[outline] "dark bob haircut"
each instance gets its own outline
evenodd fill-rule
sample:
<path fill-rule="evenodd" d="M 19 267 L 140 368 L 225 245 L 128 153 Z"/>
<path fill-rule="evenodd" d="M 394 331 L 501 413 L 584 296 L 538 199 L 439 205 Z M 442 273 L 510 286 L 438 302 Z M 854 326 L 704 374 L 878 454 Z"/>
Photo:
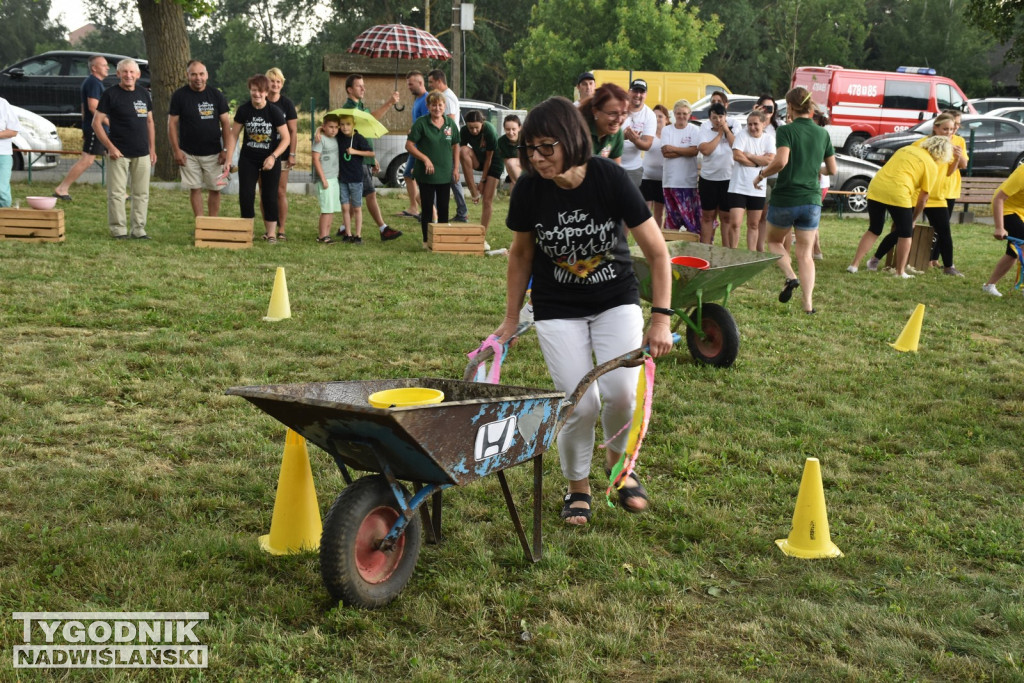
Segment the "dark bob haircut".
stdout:
<path fill-rule="evenodd" d="M 592 155 L 592 144 L 587 124 L 577 108 L 565 97 L 552 97 L 532 109 L 523 126 L 519 137 L 521 144 L 519 150 L 519 158 L 522 169 L 526 172 L 531 172 L 532 168 L 527 150 L 521 145 L 536 144 L 541 138 L 552 138 L 557 140 L 563 152 L 564 165 L 560 173 L 572 167 L 585 165 Z"/>
<path fill-rule="evenodd" d="M 261 92 L 269 93 L 270 83 L 269 79 L 264 74 L 256 74 L 248 79 L 247 84 L 247 88 L 250 89 L 254 88 Z"/>

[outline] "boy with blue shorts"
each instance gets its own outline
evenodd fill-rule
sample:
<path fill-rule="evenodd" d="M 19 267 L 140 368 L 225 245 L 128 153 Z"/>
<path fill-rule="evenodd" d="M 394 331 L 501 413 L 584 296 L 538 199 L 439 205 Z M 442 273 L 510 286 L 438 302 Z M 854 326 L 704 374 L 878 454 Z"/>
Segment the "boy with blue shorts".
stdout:
<path fill-rule="evenodd" d="M 321 209 L 317 242 L 330 245 L 334 240 L 329 236 L 333 215 L 341 209 L 340 197 L 338 188 L 340 167 L 339 163 L 340 157 L 337 137 L 340 121 L 339 116 L 335 114 L 328 114 L 323 118 L 322 128 L 323 134 L 318 141 L 314 141 L 312 148 L 312 164 L 316 177 L 318 197 Z"/>
<path fill-rule="evenodd" d="M 340 151 L 339 178 L 340 199 L 342 204 L 345 235 L 343 241 L 361 245 L 363 181 L 363 157 L 375 157 L 374 153 L 370 148 L 365 138 L 355 131 L 355 125 L 353 116 L 340 116 L 339 121 L 340 134 L 338 138 L 338 146 Z"/>

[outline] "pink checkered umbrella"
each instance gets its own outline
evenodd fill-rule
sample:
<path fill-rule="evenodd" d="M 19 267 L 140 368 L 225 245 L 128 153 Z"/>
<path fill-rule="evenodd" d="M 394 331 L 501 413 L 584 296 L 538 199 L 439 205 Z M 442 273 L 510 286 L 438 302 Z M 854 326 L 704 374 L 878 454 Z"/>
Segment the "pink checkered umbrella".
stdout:
<path fill-rule="evenodd" d="M 348 49 L 349 53 L 358 54 L 373 58 L 396 58 L 395 89 L 398 83 L 398 59 L 433 59 L 445 61 L 451 58 L 450 53 L 436 37 L 421 29 L 401 24 L 387 24 L 374 26 L 362 32 Z M 401 111 L 405 106 L 395 106 L 396 110 Z"/>

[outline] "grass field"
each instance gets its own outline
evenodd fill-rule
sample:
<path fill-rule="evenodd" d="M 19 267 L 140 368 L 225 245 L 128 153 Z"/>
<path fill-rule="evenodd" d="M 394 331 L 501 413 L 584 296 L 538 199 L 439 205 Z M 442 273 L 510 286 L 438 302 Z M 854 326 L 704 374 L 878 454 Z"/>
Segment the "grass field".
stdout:
<path fill-rule="evenodd" d="M 684 349 L 659 361 L 652 422 L 639 467 L 653 501 L 650 513 L 634 517 L 600 504 L 588 529 L 565 528 L 558 518 L 563 484 L 554 451 L 545 460 L 544 559 L 527 565 L 507 517 L 495 476 L 445 494 L 445 542 L 425 546 L 410 584 L 396 601 L 379 611 L 360 611 L 332 603 L 321 584 L 316 553 L 275 558 L 260 551 L 256 538 L 269 530 L 286 429 L 242 399 L 223 395 L 234 385 L 402 377 L 461 377 L 467 353 L 499 324 L 503 311 L 504 259 L 438 256 L 421 251 L 416 223 L 393 221 L 408 235 L 385 245 L 370 236 L 362 246 L 316 244 L 316 199 L 293 196 L 287 242 L 240 252 L 194 249 L 188 200 L 183 192 L 152 192 L 148 243 L 109 240 L 102 187 L 76 185 L 65 244 L 0 243 L 3 290 L 0 314 L 0 604 L 1 680 L 35 680 L 31 672 L 11 669 L 11 648 L 22 640 L 16 611 L 209 611 L 196 633 L 210 649 L 208 680 L 376 681 L 1009 680 L 1024 680 L 1024 339 L 1020 333 L 1024 300 L 1004 279 L 1001 300 L 980 291 L 1001 249 L 987 225 L 954 226 L 961 280 L 934 272 L 903 282 L 881 273 L 845 273 L 864 221 L 825 219 L 814 317 L 775 300 L 783 278 L 774 267 L 732 294 L 729 304 L 743 336 L 739 359 L 728 371 L 696 366 Z M 784 557 L 773 542 L 788 535 L 804 459 L 821 459 L 832 539 L 846 554 L 841 560 L 805 561 Z M 551 387 L 533 335 L 512 350 L 502 375 L 508 384 Z M 345 484 L 328 455 L 311 447 L 312 469 L 323 512 Z M 293 318 L 263 323 L 276 267 L 286 267 Z M 927 304 L 919 354 L 890 348 L 918 302 Z M 192 671 L 104 672 L 103 680 L 193 680 Z M 508 472 L 522 512 L 527 511 L 532 475 L 527 467 Z M 494 248 L 509 245 L 503 198 L 488 238 Z M 49 194 L 50 185 L 14 185 L 14 195 Z M 94 680 L 96 671 L 56 672 L 57 679 Z M 381 200 L 389 217 L 405 207 L 397 196 Z M 223 214 L 238 215 L 234 197 L 228 197 Z"/>

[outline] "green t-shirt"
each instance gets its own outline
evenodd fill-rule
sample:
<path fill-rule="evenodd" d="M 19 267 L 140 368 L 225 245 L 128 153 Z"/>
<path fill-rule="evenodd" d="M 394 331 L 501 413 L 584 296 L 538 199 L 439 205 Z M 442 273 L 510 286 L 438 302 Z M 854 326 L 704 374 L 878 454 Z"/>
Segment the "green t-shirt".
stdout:
<path fill-rule="evenodd" d="M 611 159 L 616 159 L 622 156 L 624 141 L 624 132 L 621 127 L 616 133 L 606 136 L 602 139 L 599 139 L 595 124 L 591 123 L 590 128 L 593 145 L 593 154 Z"/>
<path fill-rule="evenodd" d="M 822 200 L 819 179 L 819 172 L 824 159 L 835 154 L 828 132 L 808 118 L 798 118 L 791 123 L 780 127 L 776 133 L 776 149 L 785 147 L 790 149 L 788 165 L 779 172 L 777 182 L 772 192 L 770 202 L 774 206 L 789 207 L 815 204 L 821 206 Z"/>
<path fill-rule="evenodd" d="M 488 170 L 482 168 L 488 152 L 492 152 L 489 175 L 500 177 L 503 167 L 503 161 L 497 152 L 498 136 L 493 126 L 488 122 L 483 122 L 480 133 L 473 135 L 466 124 L 460 131 L 460 145 L 470 145 L 483 171 Z"/>
<path fill-rule="evenodd" d="M 351 109 L 356 109 L 362 111 L 367 112 L 372 114 L 371 110 L 361 101 L 357 102 L 349 98 L 345 102 L 342 108 Z M 375 157 L 363 157 L 363 164 L 372 167 L 375 163 Z M 374 151 L 373 141 L 367 138 L 366 141 L 369 146 L 370 151 Z"/>
<path fill-rule="evenodd" d="M 506 134 L 498 138 L 497 147 L 497 154 L 501 160 L 518 158 L 518 141 L 514 142 L 509 139 Z"/>
<path fill-rule="evenodd" d="M 447 184 L 452 181 L 453 169 L 453 147 L 459 145 L 459 138 L 456 126 L 450 118 L 445 117 L 440 128 L 434 126 L 429 115 L 421 117 L 415 121 L 408 135 L 408 140 L 414 143 L 417 149 L 430 159 L 434 167 L 434 173 L 428 176 L 423 162 L 417 157 L 414 166 L 414 177 L 417 182 L 425 182 L 431 184 Z"/>

